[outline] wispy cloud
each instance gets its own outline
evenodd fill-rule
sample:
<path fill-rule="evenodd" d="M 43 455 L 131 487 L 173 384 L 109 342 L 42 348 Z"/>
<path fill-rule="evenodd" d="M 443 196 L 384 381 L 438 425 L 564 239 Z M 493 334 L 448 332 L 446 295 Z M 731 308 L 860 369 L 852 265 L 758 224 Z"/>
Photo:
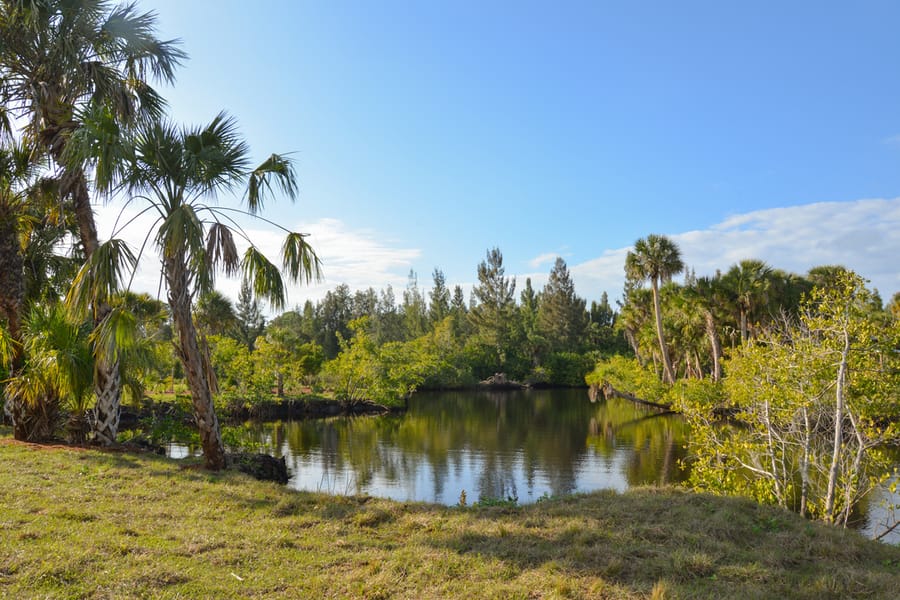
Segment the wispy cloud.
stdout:
<path fill-rule="evenodd" d="M 887 297 L 900 289 L 900 272 L 896 257 L 900 255 L 900 198 L 894 199 L 868 199 L 845 202 L 828 202 L 756 211 L 735 215 L 707 229 L 668 234 L 681 248 L 685 263 L 699 274 L 714 274 L 717 269 L 724 270 L 742 259 L 759 258 L 775 267 L 802 274 L 815 266 L 826 264 L 840 264 L 852 269 L 867 278 Z M 580 293 L 590 298 L 596 297 L 606 289 L 612 298 L 620 295 L 624 281 L 623 261 L 630 247 L 607 251 L 599 257 L 571 267 Z"/>
<path fill-rule="evenodd" d="M 298 222 L 284 224 L 290 229 L 309 234 L 309 241 L 316 251 L 323 264 L 324 278 L 321 283 L 287 286 L 288 306 L 299 304 L 308 299 L 318 300 L 329 290 L 344 282 L 353 289 L 382 288 L 389 284 L 396 288 L 406 286 L 406 274 L 421 253 L 419 249 L 399 247 L 393 240 L 385 239 L 376 231 L 352 229 L 338 219 L 322 219 L 311 223 Z M 151 239 L 146 249 L 132 287 L 138 291 L 145 291 L 155 296 L 160 289 L 164 300 L 165 294 L 160 285 L 161 264 Z M 250 220 L 250 226 L 243 224 L 245 233 L 262 252 L 278 265 L 284 233 L 262 227 Z M 136 217 L 138 210 L 126 209 L 119 218 L 121 207 L 111 206 L 97 211 L 98 229 L 102 238 L 112 234 L 117 216 L 120 224 Z M 153 225 L 153 217 L 138 217 L 119 235 L 137 252 Z M 236 300 L 240 287 L 240 280 L 221 277 L 217 280 L 216 288 Z M 241 252 L 249 245 L 236 235 L 236 242 Z"/>
<path fill-rule="evenodd" d="M 553 263 L 557 257 L 561 256 L 561 254 L 557 252 L 550 252 L 541 254 L 534 258 L 529 261 L 528 263 L 530 267 L 536 269 L 540 267 L 545 264 Z"/>

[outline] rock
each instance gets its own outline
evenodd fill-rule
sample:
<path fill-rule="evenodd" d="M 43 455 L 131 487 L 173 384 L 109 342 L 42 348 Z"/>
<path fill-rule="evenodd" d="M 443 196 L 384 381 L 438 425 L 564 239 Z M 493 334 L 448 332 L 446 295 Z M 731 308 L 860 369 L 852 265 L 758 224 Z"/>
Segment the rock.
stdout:
<path fill-rule="evenodd" d="M 284 457 L 277 459 L 267 454 L 241 453 L 228 453 L 226 457 L 226 467 L 248 474 L 261 481 L 272 481 L 283 484 L 288 482 L 289 476 Z"/>
<path fill-rule="evenodd" d="M 488 378 L 479 382 L 479 386 L 486 387 L 496 390 L 508 390 L 523 389 L 527 386 L 519 382 L 508 379 L 505 373 L 496 373 Z"/>

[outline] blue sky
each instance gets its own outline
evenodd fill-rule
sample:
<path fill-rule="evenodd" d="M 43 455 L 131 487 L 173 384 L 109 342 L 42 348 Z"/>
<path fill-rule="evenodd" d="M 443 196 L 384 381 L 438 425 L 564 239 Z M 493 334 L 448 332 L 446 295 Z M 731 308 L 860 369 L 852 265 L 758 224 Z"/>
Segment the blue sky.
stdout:
<path fill-rule="evenodd" d="M 900 289 L 900 96 L 900 4 L 893 2 L 353 2 L 141 0 L 139 7 L 157 11 L 161 37 L 180 38 L 189 57 L 172 88 L 164 89 L 174 120 L 201 124 L 223 109 L 235 116 L 259 159 L 272 151 L 293 152 L 302 186 L 298 202 L 270 204 L 267 215 L 288 227 L 309 232 L 326 265 L 324 286 L 290 291 L 292 305 L 345 281 L 353 287 L 403 287 L 410 267 L 428 288 L 434 266 L 443 268 L 449 282 L 470 285 L 487 248 L 500 247 L 509 274 L 542 282 L 556 254 L 567 259 L 580 294 L 592 301 L 605 289 L 613 299 L 620 295 L 624 254 L 636 239 L 655 232 L 673 236 L 697 273 L 709 273 L 744 258 L 759 258 L 800 273 L 817 264 L 843 263 L 870 278 L 886 298 Z M 253 236 L 262 247 L 278 246 L 262 226 Z M 222 289 L 233 294 L 238 284 L 222 281 Z"/>

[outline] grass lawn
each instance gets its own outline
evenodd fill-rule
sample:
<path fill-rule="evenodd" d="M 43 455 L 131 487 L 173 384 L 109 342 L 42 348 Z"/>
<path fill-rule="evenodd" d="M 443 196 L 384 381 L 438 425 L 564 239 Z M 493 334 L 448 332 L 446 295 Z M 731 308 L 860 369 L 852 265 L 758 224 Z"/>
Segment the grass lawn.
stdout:
<path fill-rule="evenodd" d="M 640 489 L 624 494 L 600 492 L 520 507 L 451 508 L 362 497 L 340 497 L 296 492 L 235 473 L 213 474 L 161 457 L 17 443 L 0 436 L 0 598 L 804 598 L 897 598 L 900 591 L 900 548 L 868 541 L 854 532 L 812 524 L 791 514 L 743 500 L 694 494 L 674 489 Z"/>

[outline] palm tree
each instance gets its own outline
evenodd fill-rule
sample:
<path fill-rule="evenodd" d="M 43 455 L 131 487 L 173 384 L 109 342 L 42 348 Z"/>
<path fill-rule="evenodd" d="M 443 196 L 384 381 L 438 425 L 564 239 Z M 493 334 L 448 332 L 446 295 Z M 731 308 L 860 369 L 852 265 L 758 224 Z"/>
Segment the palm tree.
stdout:
<path fill-rule="evenodd" d="M 705 332 L 709 340 L 712 363 L 712 370 L 711 374 L 714 381 L 720 381 L 722 374 L 722 348 L 718 330 L 718 316 L 724 303 L 724 290 L 720 275 L 713 277 L 701 277 L 697 279 L 693 286 L 686 287 L 684 293 L 693 300 L 700 309 L 704 318 Z"/>
<path fill-rule="evenodd" d="M 85 115 L 95 111 L 106 111 L 120 124 L 130 124 L 143 117 L 159 117 L 165 102 L 148 83 L 148 76 L 167 82 L 173 82 L 175 68 L 185 56 L 172 41 L 161 41 L 155 37 L 155 14 L 136 12 L 134 4 L 112 6 L 105 0 L 0 0 L 0 104 L 6 109 L 3 116 L 24 121 L 23 133 L 36 147 L 50 155 L 58 167 L 60 198 L 74 211 L 85 256 L 89 259 L 99 245 L 84 162 L 70 159 L 68 150 L 70 137 L 82 127 Z M 121 389 L 117 366 L 100 360 L 96 364 L 94 387 L 97 398 L 94 415 L 95 438 L 104 443 L 114 443 L 117 430 Z M 94 302 L 93 314 L 95 326 L 109 313 L 109 306 Z"/>
<path fill-rule="evenodd" d="M 635 282 L 650 281 L 652 291 L 657 334 L 664 371 L 664 382 L 673 383 L 675 379 L 674 372 L 666 345 L 663 330 L 659 293 L 660 284 L 670 281 L 672 276 L 682 271 L 684 267 L 679 249 L 675 243 L 663 235 L 652 234 L 635 242 L 634 250 L 627 253 L 625 268 L 627 277 Z"/>
<path fill-rule="evenodd" d="M 723 283 L 727 288 L 732 301 L 737 309 L 742 343 L 746 342 L 749 338 L 749 319 L 753 312 L 762 305 L 767 303 L 767 295 L 770 287 L 772 268 L 761 260 L 749 259 L 732 266 L 723 278 Z"/>
<path fill-rule="evenodd" d="M 205 334 L 212 335 L 234 335 L 238 325 L 238 318 L 233 304 L 227 297 L 217 290 L 212 291 L 202 294 L 196 304 L 194 318 L 199 330 Z"/>
<path fill-rule="evenodd" d="M 46 180 L 38 179 L 31 151 L 24 146 L 12 143 L 7 147 L 0 147 L 0 320 L 5 338 L 4 353 L 8 377 L 17 377 L 25 366 L 26 355 L 23 350 L 22 321 L 28 305 L 42 298 L 53 297 L 52 287 L 64 280 L 68 259 L 55 254 L 56 246 L 62 242 L 67 231 L 64 223 L 55 222 L 49 214 L 56 200 L 52 196 L 52 185 L 48 189 Z M 18 398 L 7 394 L 5 410 L 13 424 L 14 438 L 22 440 L 35 437 L 28 425 L 36 422 L 29 413 L 42 408 L 36 404 L 20 402 Z"/>
<path fill-rule="evenodd" d="M 6 322 L 7 332 L 11 340 L 18 341 L 20 337 L 21 314 L 24 295 L 23 268 L 24 263 L 20 224 L 27 201 L 27 187 L 32 169 L 28 151 L 22 148 L 0 148 L 0 315 Z M 21 367 L 21 355 L 19 343 L 16 349 L 12 367 L 14 371 Z"/>
<path fill-rule="evenodd" d="M 120 140 L 127 167 L 118 171 L 120 189 L 132 195 L 132 201 L 146 203 L 145 212 L 156 213 L 157 219 L 146 241 L 152 238 L 162 260 L 162 272 L 176 334 L 177 352 L 187 378 L 207 468 L 217 470 L 225 467 L 225 455 L 211 393 L 212 371 L 202 351 L 192 316 L 193 298 L 212 289 L 217 271 L 230 275 L 240 271 L 257 296 L 267 299 L 275 309 L 282 309 L 286 298 L 281 272 L 259 250 L 233 218 L 235 211 L 256 215 L 275 186 L 292 199 L 296 196 L 296 181 L 290 161 L 275 153 L 253 170 L 249 168 L 249 150 L 232 119 L 220 113 L 208 126 L 179 128 L 163 121 L 139 126 L 133 140 Z M 132 259 L 116 239 L 101 246 L 111 246 L 101 260 L 89 261 L 78 275 L 68 301 L 73 307 L 83 309 L 89 299 L 113 287 L 120 268 L 128 267 Z M 301 233 L 288 232 L 282 248 L 283 267 L 291 280 L 320 278 L 320 261 Z M 204 201 L 246 183 L 246 211 L 209 204 Z M 235 232 L 249 245 L 241 259 L 234 241 Z M 88 127 L 82 135 L 92 135 Z"/>
<path fill-rule="evenodd" d="M 70 415 L 68 428 L 71 441 L 82 442 L 85 429 L 84 416 L 89 400 L 93 362 L 88 342 L 89 324 L 77 324 L 68 320 L 61 306 L 58 301 L 55 305 L 33 306 L 24 322 L 21 332 L 22 352 L 27 359 L 22 368 L 9 379 L 6 385 L 7 397 L 17 405 L 29 409 L 22 410 L 17 424 L 25 433 L 24 440 L 39 441 L 51 437 L 61 422 L 60 409 L 67 409 Z M 13 357 L 4 355 L 5 362 Z"/>

